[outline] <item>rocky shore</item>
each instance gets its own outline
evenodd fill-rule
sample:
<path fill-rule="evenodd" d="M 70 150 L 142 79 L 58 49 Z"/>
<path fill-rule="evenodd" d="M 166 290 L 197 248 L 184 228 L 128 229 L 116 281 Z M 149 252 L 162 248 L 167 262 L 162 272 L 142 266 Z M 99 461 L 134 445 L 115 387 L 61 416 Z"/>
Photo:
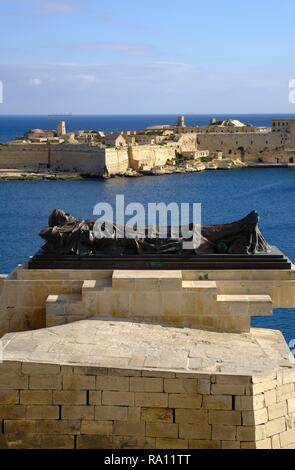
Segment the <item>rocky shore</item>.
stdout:
<path fill-rule="evenodd" d="M 207 170 L 230 169 L 243 168 L 249 166 L 239 160 L 224 159 L 222 160 L 214 160 L 207 162 L 203 162 L 189 161 L 180 165 L 166 165 L 162 167 L 155 167 L 150 171 L 146 171 L 138 172 L 129 168 L 125 173 L 116 175 L 122 177 L 139 177 L 148 175 L 151 176 L 158 176 L 174 174 L 179 174 L 199 172 Z M 3 180 L 9 181 L 10 180 L 79 180 L 102 177 L 91 174 L 69 173 L 59 172 L 41 171 L 25 169 L 21 170 L 13 169 L 0 170 L 0 181 Z M 105 179 L 111 178 L 107 174 L 101 178 Z"/>

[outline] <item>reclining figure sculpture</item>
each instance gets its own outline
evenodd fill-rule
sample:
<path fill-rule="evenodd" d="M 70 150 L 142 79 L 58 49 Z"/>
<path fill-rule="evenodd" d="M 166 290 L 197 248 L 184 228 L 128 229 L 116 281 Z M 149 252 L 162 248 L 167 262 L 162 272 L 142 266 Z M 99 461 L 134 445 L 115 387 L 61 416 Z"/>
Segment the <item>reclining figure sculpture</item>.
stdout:
<path fill-rule="evenodd" d="M 167 230 L 168 237 L 161 239 L 159 227 L 154 231 L 153 238 L 149 238 L 148 229 L 143 229 L 144 237 L 129 238 L 126 234 L 126 227 L 115 223 L 107 224 L 104 228 L 111 227 L 112 235 L 108 238 L 97 237 L 94 225 L 96 221 L 80 220 L 61 210 L 55 209 L 49 217 L 48 226 L 40 232 L 40 237 L 46 242 L 42 249 L 43 253 L 65 255 L 86 255 L 116 256 L 149 254 L 164 255 L 197 256 L 203 254 L 251 254 L 268 253 L 270 249 L 258 227 L 259 216 L 255 210 L 241 220 L 227 224 L 215 225 L 201 225 L 200 243 L 197 249 L 191 250 L 183 250 L 183 242 L 188 241 L 183 234 L 187 233 L 187 228 L 181 227 L 180 232 L 181 236 L 177 238 L 173 237 L 171 226 Z M 189 225 L 189 229 L 193 230 L 193 225 Z"/>

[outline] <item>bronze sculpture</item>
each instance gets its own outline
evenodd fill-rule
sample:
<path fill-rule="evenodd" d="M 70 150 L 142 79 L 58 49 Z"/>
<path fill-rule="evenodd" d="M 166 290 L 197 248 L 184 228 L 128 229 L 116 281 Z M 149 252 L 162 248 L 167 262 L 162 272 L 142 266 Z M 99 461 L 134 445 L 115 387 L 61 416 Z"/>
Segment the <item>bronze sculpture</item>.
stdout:
<path fill-rule="evenodd" d="M 135 255 L 158 255 L 195 256 L 207 254 L 251 255 L 268 253 L 270 249 L 258 227 L 259 216 L 255 210 L 241 220 L 231 223 L 220 225 L 205 225 L 201 227 L 201 242 L 199 247 L 194 250 L 183 250 L 184 235 L 174 239 L 171 235 L 171 227 L 168 227 L 166 238 L 149 238 L 147 229 L 143 229 L 146 236 L 142 238 L 129 238 L 125 236 L 125 227 L 115 223 L 111 224 L 114 231 L 112 238 L 100 238 L 95 235 L 94 227 L 95 221 L 80 220 L 59 209 L 53 211 L 49 218 L 48 226 L 40 232 L 40 236 L 46 242 L 42 249 L 43 253 L 62 255 L 81 255 L 85 256 L 96 255 L 122 256 Z M 180 234 L 185 232 L 181 227 Z M 193 228 L 191 224 L 190 231 Z"/>

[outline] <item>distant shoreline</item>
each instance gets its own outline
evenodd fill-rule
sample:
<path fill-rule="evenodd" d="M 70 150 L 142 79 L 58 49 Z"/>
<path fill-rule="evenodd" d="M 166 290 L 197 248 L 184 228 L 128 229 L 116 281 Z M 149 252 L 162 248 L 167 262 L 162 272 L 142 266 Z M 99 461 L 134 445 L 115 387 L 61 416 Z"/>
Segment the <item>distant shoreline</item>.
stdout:
<path fill-rule="evenodd" d="M 39 180 L 48 181 L 70 181 L 93 180 L 105 180 L 117 178 L 127 178 L 134 177 L 136 178 L 144 176 L 154 176 L 152 177 L 167 176 L 173 174 L 200 173 L 204 171 L 219 171 L 239 170 L 247 168 L 252 169 L 295 168 L 295 164 L 247 164 L 249 165 L 244 167 L 224 168 L 206 168 L 200 171 L 184 170 L 186 171 L 175 171 L 173 172 L 169 171 L 157 174 L 153 174 L 149 173 L 136 175 L 118 175 L 107 178 L 97 175 L 84 175 L 76 173 L 41 172 L 9 170 L 0 170 L 0 181 L 41 181 Z"/>

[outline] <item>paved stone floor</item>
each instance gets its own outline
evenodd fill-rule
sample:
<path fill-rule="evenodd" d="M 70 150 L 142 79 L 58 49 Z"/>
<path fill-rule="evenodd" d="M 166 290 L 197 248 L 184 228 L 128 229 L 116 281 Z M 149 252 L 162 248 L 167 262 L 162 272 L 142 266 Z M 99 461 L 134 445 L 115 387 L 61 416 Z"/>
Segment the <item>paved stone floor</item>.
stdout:
<path fill-rule="evenodd" d="M 66 325 L 39 330 L 8 334 L 2 338 L 4 346 L 4 360 L 49 363 L 87 365 L 91 366 L 136 369 L 152 369 L 186 372 L 196 372 L 232 374 L 264 374 L 280 367 L 292 367 L 289 360 L 290 352 L 280 332 L 270 330 L 254 329 L 249 333 L 241 334 L 221 333 L 210 331 L 162 326 L 149 324 L 104 320 L 95 318 Z"/>

